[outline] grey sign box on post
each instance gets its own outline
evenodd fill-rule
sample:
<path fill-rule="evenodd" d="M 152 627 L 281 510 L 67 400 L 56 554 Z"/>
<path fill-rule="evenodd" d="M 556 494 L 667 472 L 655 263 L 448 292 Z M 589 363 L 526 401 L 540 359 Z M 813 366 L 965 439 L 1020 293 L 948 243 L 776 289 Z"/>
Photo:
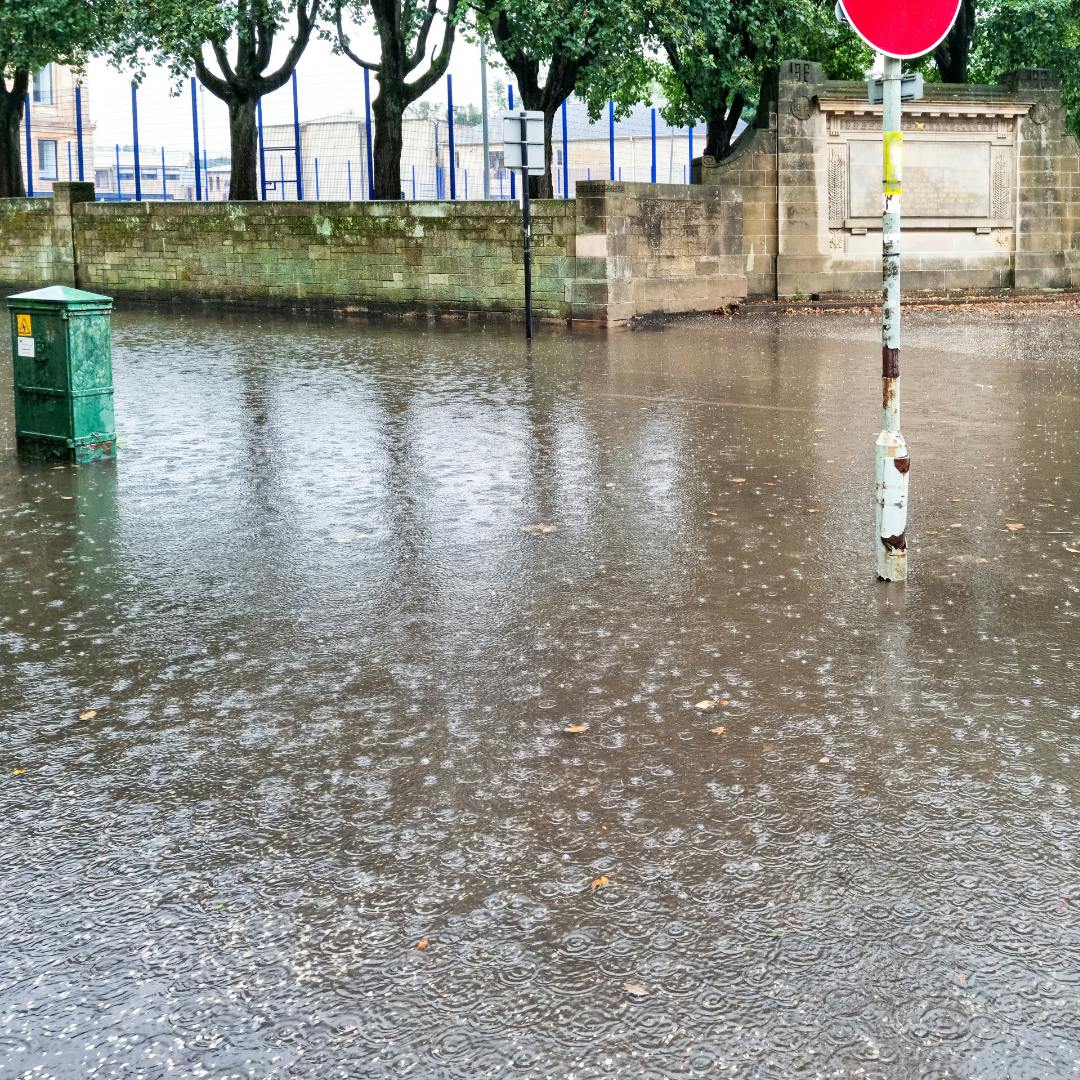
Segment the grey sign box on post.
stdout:
<path fill-rule="evenodd" d="M 508 110 L 501 113 L 505 168 L 520 170 L 524 167 L 523 146 L 528 145 L 527 157 L 529 174 L 543 175 L 544 169 L 544 128 L 542 111 Z M 524 118 L 525 139 L 523 139 L 522 124 Z"/>

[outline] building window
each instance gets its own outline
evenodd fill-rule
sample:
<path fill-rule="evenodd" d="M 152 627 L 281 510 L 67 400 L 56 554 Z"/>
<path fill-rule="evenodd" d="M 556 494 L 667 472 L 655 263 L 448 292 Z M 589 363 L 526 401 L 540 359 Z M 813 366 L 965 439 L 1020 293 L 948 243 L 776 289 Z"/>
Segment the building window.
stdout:
<path fill-rule="evenodd" d="M 54 180 L 58 178 L 57 167 L 57 140 L 38 140 L 38 164 L 39 176 L 46 180 Z"/>
<path fill-rule="evenodd" d="M 32 103 L 40 105 L 54 105 L 53 91 L 52 68 L 50 64 L 33 74 Z"/>

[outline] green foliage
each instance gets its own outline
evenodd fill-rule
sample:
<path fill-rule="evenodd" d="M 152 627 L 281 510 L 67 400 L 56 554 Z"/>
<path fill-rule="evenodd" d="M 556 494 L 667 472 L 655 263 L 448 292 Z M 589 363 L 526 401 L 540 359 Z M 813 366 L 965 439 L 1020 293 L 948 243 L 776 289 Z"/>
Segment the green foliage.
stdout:
<path fill-rule="evenodd" d="M 822 0 L 644 0 L 645 41 L 664 55 L 667 63 L 656 63 L 653 70 L 668 103 L 661 109 L 667 122 L 676 125 L 705 122 L 708 130 L 706 152 L 721 157 L 730 150 L 730 139 L 738 122 L 756 105 L 763 87 L 771 82 L 782 60 L 798 58 L 821 62 L 830 78 L 862 78 L 872 64 L 872 54 L 855 34 L 836 20 L 833 3 Z"/>
<path fill-rule="evenodd" d="M 1080 137 L 1080 0 L 986 0 L 978 9 L 968 78 L 974 82 L 994 83 L 1008 71 L 1024 67 L 1044 67 L 1054 70 L 1061 81 L 1062 101 L 1067 113 L 1069 130 Z"/>
<path fill-rule="evenodd" d="M 108 47 L 110 30 L 115 24 L 113 4 L 103 0 L 92 2 L 73 2 L 69 0 L 0 0 L 0 71 L 9 78 L 16 70 L 34 72 L 52 61 L 79 68 L 91 53 Z"/>

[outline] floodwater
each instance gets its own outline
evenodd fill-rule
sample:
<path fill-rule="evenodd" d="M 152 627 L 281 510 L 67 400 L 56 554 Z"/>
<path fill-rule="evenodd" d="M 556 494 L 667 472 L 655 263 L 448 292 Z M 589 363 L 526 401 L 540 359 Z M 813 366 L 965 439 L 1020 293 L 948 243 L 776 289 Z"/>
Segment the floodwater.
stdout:
<path fill-rule="evenodd" d="M 1065 1078 L 1080 1071 L 1080 952 L 1075 779 L 1080 748 L 1080 369 L 1077 307 L 916 310 L 905 316 L 904 429 L 912 448 L 909 584 L 888 586 L 873 578 L 872 451 L 881 414 L 877 315 L 750 316 L 607 334 L 544 327 L 530 353 L 513 326 L 408 326 L 129 311 L 114 318 L 120 452 L 117 464 L 54 468 L 14 457 L 8 361 L 0 381 L 0 1068 L 5 1077 L 682 1077 Z"/>

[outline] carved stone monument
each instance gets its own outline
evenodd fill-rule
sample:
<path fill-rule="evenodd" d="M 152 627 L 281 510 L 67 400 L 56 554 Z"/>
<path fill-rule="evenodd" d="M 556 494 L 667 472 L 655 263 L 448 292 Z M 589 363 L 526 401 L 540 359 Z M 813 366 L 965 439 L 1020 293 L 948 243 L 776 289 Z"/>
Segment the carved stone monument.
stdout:
<path fill-rule="evenodd" d="M 930 293 L 957 290 L 1080 288 L 1080 146 L 1065 130 L 1057 79 L 1047 70 L 1027 69 L 1010 74 L 998 86 L 926 84 L 924 99 L 904 104 L 904 290 Z M 732 156 L 719 163 L 707 157 L 701 161 L 701 183 L 740 190 L 744 207 L 744 257 L 750 295 L 790 297 L 799 293 L 855 294 L 880 290 L 881 210 L 881 107 L 868 103 L 865 83 L 824 80 L 819 64 L 788 60 L 781 67 L 776 103 L 763 126 L 747 130 Z"/>

